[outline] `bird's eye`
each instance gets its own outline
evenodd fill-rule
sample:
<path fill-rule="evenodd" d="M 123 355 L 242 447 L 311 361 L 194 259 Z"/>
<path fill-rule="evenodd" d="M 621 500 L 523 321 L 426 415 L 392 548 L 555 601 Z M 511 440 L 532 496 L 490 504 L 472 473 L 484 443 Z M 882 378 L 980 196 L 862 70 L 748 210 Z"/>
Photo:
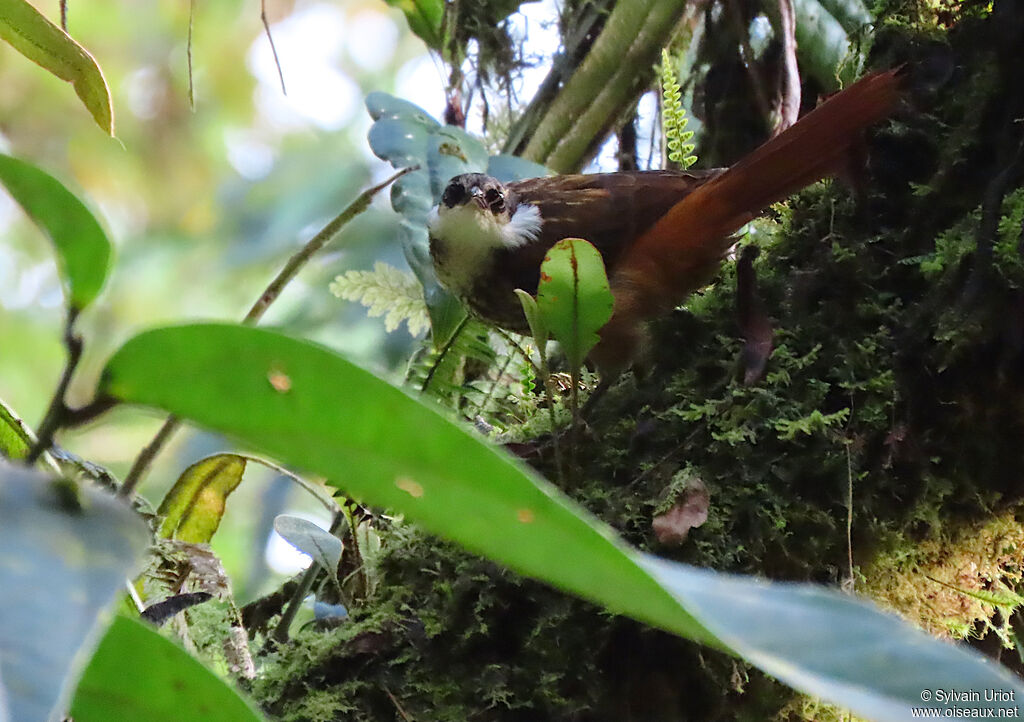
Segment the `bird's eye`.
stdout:
<path fill-rule="evenodd" d="M 500 213 L 504 211 L 505 204 L 502 193 L 496 189 L 492 188 L 485 192 L 484 198 L 488 206 L 493 213 Z"/>
<path fill-rule="evenodd" d="M 466 196 L 466 190 L 461 183 L 450 183 L 444 191 L 442 198 L 442 202 L 446 207 L 451 208 L 463 202 Z"/>

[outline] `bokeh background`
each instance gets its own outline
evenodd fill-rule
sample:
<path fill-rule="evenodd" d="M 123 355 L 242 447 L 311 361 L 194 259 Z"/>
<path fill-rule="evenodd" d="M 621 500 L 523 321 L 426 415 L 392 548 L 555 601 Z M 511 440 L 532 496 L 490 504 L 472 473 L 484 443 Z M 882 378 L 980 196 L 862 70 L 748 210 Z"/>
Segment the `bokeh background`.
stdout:
<path fill-rule="evenodd" d="M 108 3 L 69 2 L 69 33 L 96 56 L 110 86 L 116 118 L 116 140 L 100 132 L 70 87 L 3 44 L 0 49 L 0 150 L 31 161 L 59 178 L 94 210 L 117 248 L 112 275 L 101 298 L 79 321 L 87 351 L 70 393 L 74 402 L 88 401 L 104 359 L 126 339 L 146 327 L 195 319 L 240 319 L 285 260 L 369 184 L 387 177 L 393 170 L 372 155 L 365 139 L 370 122 L 362 102 L 368 92 L 379 89 L 414 101 L 438 118 L 444 107 L 444 69 L 409 31 L 401 13 L 378 0 L 336 2 L 267 0 L 266 7 L 288 94 L 283 93 L 256 0 L 172 0 Z M 33 427 L 41 419 L 63 364 L 61 289 L 49 243 L 6 196 L 0 192 L 0 397 Z M 404 268 L 393 216 L 385 193 L 292 283 L 263 321 L 329 345 L 396 381 L 415 342 L 404 328 L 387 335 L 380 319 L 368 319 L 361 306 L 337 299 L 327 290 L 331 279 L 347 270 L 370 268 L 377 259 Z M 324 514 L 291 484 L 253 465 L 231 501 L 216 543 L 243 601 L 272 584 L 261 553 L 273 515 L 284 510 Z M 84 430 L 60 435 L 62 446 L 123 476 L 137 452 L 159 427 L 162 418 L 136 409 L 118 409 Z M 188 463 L 229 446 L 224 440 L 191 430 L 180 433 L 150 471 L 142 493 L 156 504 Z M 272 543 L 280 572 L 290 569 L 286 545 Z M 193 8 L 191 55 L 194 104 L 190 99 L 188 36 Z M 57 2 L 36 5 L 56 22 Z"/>

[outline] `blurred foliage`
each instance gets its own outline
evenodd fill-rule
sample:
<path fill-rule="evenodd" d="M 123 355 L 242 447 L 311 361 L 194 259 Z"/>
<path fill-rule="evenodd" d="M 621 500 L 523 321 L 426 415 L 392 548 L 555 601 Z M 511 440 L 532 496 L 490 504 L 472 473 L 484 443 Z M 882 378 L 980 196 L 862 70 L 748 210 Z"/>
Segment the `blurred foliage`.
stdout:
<path fill-rule="evenodd" d="M 283 97 L 260 20 L 259 3 L 221 0 L 196 5 L 191 50 L 196 109 L 190 109 L 188 63 L 189 3 L 161 1 L 83 7 L 69 2 L 69 34 L 96 58 L 109 84 L 117 121 L 117 139 L 105 138 L 70 86 L 0 43 L 0 150 L 31 160 L 89 202 L 116 248 L 112 273 L 99 300 L 78 321 L 87 342 L 85 357 L 70 391 L 73 403 L 87 401 L 103 360 L 128 336 L 146 326 L 196 317 L 238 320 L 285 259 L 385 169 L 367 152 L 361 98 L 373 89 L 395 91 L 420 65 L 425 48 L 407 29 L 402 13 L 373 0 L 344 3 L 267 1 L 267 11 L 289 92 Z M 33 428 L 39 422 L 63 364 L 61 290 L 52 251 L 37 230 L 9 200 L 0 197 L 0 340 L 0 398 Z M 400 371 L 412 343 L 408 336 L 390 335 L 356 305 L 341 303 L 326 290 L 331 278 L 348 270 L 371 267 L 376 259 L 404 268 L 394 216 L 384 202 L 356 219 L 325 253 L 308 266 L 266 319 L 335 346 L 380 369 Z M 125 409 L 88 432 L 63 434 L 62 442 L 76 454 L 109 466 L 119 476 L 156 428 L 155 416 Z M 253 555 L 256 512 L 247 512 L 264 486 L 258 481 L 239 490 L 215 543 L 232 571 L 240 573 Z M 183 436 L 171 452 L 158 459 L 144 493 L 157 500 L 189 463 L 215 450 L 205 436 Z M 314 105 L 324 88 L 333 96 L 329 111 Z M 56 4 L 41 9 L 56 23 Z"/>

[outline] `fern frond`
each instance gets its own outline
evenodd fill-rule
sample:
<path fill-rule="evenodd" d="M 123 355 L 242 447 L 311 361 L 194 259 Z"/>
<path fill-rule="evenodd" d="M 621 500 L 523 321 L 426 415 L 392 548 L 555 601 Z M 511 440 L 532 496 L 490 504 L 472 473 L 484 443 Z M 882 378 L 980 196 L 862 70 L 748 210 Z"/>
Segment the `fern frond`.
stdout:
<path fill-rule="evenodd" d="M 692 131 L 684 131 L 688 121 L 681 100 L 681 90 L 670 55 L 667 50 L 662 49 L 661 82 L 663 98 L 662 109 L 662 124 L 668 150 L 668 159 L 685 169 L 694 164 L 698 159 L 693 153 L 695 145 L 687 142 L 695 135 Z"/>
<path fill-rule="evenodd" d="M 442 353 L 427 343 L 410 361 L 406 376 L 406 383 L 456 408 L 459 400 L 466 390 L 464 386 L 468 376 L 477 376 L 494 363 L 496 356 L 494 349 L 489 344 L 487 327 L 479 321 L 469 319 Z M 429 376 L 430 382 L 425 384 Z"/>
<path fill-rule="evenodd" d="M 330 292 L 343 299 L 358 302 L 367 307 L 369 317 L 384 316 L 386 332 L 393 332 L 404 321 L 411 335 L 418 336 L 429 327 L 429 319 L 421 285 L 412 273 L 406 272 L 382 262 L 376 262 L 373 271 L 352 270 L 336 277 L 329 287 Z"/>

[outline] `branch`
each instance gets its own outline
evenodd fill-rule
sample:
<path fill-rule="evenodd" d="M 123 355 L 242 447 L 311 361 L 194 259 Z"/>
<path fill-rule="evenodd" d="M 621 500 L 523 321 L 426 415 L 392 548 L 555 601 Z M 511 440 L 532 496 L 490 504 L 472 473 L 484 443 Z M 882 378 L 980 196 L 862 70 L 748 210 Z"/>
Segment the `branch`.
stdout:
<path fill-rule="evenodd" d="M 241 322 L 246 325 L 254 325 L 260 320 L 272 303 L 276 300 L 287 285 L 310 259 L 341 231 L 346 224 L 366 209 L 376 194 L 401 177 L 416 170 L 420 166 L 411 166 L 400 170 L 384 181 L 364 191 L 337 216 L 329 222 L 304 246 L 292 256 L 255 302 Z M 180 424 L 180 420 L 171 414 L 152 440 L 140 451 L 122 485 L 118 495 L 125 497 L 130 496 L 135 490 L 154 459 L 166 445 Z"/>
<path fill-rule="evenodd" d="M 78 314 L 78 309 L 69 308 L 65 323 L 63 341 L 68 353 L 64 369 L 48 409 L 37 431 L 37 440 L 30 450 L 25 460 L 28 466 L 34 465 L 41 455 L 52 447 L 55 432 L 67 424 L 70 408 L 66 405 L 65 396 L 75 369 L 80 361 L 83 350 L 83 340 L 73 332 L 73 327 Z"/>
<path fill-rule="evenodd" d="M 778 0 L 779 16 L 778 33 L 781 37 L 783 51 L 783 71 L 780 78 L 777 101 L 778 119 L 772 132 L 774 137 L 795 123 L 799 115 L 801 100 L 801 86 L 797 61 L 796 22 L 793 0 Z"/>

